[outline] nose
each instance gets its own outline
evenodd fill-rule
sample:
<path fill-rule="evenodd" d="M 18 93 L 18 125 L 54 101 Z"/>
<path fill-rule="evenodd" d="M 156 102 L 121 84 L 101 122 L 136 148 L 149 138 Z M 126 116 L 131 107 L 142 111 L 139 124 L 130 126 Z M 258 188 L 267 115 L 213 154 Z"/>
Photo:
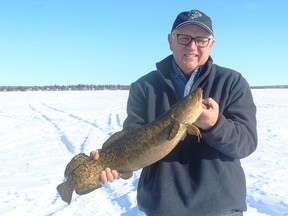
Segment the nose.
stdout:
<path fill-rule="evenodd" d="M 196 49 L 197 47 L 197 46 L 194 39 L 192 39 L 190 43 L 186 45 L 186 48 L 192 49 Z"/>

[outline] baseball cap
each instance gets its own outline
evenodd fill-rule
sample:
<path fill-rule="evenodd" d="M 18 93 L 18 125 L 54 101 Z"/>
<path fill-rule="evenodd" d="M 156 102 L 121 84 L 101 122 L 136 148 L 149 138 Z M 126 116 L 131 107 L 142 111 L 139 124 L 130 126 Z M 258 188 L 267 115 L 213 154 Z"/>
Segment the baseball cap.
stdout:
<path fill-rule="evenodd" d="M 176 29 L 182 26 L 189 24 L 194 24 L 199 26 L 205 29 L 210 33 L 213 35 L 212 22 L 209 16 L 198 10 L 193 10 L 189 11 L 181 12 L 176 18 L 172 27 L 172 28 L 171 32 Z"/>

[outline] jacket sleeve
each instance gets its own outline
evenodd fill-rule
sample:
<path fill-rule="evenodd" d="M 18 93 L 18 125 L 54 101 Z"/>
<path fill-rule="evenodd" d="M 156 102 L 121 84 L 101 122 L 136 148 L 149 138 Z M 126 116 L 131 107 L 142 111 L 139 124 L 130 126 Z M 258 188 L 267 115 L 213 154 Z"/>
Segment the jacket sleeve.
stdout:
<path fill-rule="evenodd" d="M 130 128 L 136 128 L 146 124 L 147 114 L 145 111 L 147 106 L 146 97 L 143 90 L 137 82 L 131 84 L 129 94 L 127 105 L 127 116 L 123 124 L 123 130 L 126 130 Z"/>
<path fill-rule="evenodd" d="M 231 158 L 240 159 L 245 157 L 251 154 L 255 150 L 257 146 L 256 111 L 256 107 L 253 101 L 252 93 L 248 84 L 245 80 L 243 85 L 230 88 L 230 90 L 227 99 L 220 99 L 219 105 L 224 107 L 220 107 L 220 112 L 218 120 L 216 124 L 213 128 L 208 131 L 203 132 L 202 135 L 207 144 L 216 149 L 223 154 Z"/>

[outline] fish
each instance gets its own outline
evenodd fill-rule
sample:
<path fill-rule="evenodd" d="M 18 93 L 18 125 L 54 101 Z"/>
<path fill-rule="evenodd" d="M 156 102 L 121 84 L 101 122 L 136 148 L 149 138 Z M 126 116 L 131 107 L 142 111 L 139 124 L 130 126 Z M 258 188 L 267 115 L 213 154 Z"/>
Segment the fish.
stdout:
<path fill-rule="evenodd" d="M 108 167 L 117 171 L 122 179 L 129 179 L 133 174 L 133 172 L 159 161 L 172 151 L 177 144 L 186 137 L 187 133 L 198 137 L 198 143 L 202 137 L 199 129 L 193 124 L 198 118 L 202 112 L 202 103 L 203 91 L 201 88 L 197 88 L 173 106 L 163 114 L 152 122 L 141 127 L 119 131 L 115 133 L 107 139 L 99 150 L 100 156 L 98 160 L 94 160 L 83 152 L 73 157 L 66 167 L 64 172 L 65 180 L 57 186 L 57 190 L 64 202 L 71 204 L 72 196 L 74 191 L 79 195 L 83 195 L 91 192 L 101 187 L 100 176 L 101 171 Z"/>

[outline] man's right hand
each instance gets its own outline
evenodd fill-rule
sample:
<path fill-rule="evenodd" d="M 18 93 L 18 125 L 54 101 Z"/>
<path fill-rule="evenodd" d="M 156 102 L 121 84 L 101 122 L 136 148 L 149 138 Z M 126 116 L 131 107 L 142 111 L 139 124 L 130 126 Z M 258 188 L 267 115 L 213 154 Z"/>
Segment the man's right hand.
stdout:
<path fill-rule="evenodd" d="M 119 173 L 115 170 L 111 170 L 110 168 L 106 168 L 100 172 L 100 180 L 102 184 L 107 184 L 108 182 L 112 182 L 116 179 L 119 179 L 120 177 Z M 98 160 L 100 156 L 99 151 L 100 150 L 95 150 L 90 152 L 90 157 L 94 160 Z"/>

